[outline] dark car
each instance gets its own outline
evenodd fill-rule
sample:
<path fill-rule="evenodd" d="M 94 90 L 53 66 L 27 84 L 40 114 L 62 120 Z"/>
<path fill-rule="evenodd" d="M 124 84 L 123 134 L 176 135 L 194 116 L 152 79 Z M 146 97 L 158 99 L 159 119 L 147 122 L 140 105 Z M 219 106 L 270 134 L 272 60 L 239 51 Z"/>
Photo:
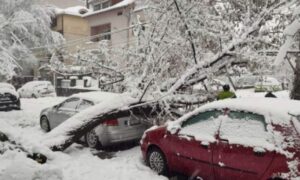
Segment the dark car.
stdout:
<path fill-rule="evenodd" d="M 19 95 L 16 91 L 16 90 L 11 84 L 5 83 L 0 83 L 0 109 L 15 109 L 19 110 L 21 107 L 19 96 Z"/>
<path fill-rule="evenodd" d="M 300 174 L 300 121 L 297 117 L 300 113 L 300 101 L 272 99 L 230 99 L 226 100 L 210 103 L 201 107 L 177 120 L 164 126 L 153 128 L 145 132 L 141 144 L 142 154 L 148 166 L 159 174 L 179 173 L 191 177 L 191 179 L 241 179 L 245 180 L 262 179 L 288 179 L 299 178 Z M 294 116 L 291 116 L 289 112 L 293 112 Z"/>

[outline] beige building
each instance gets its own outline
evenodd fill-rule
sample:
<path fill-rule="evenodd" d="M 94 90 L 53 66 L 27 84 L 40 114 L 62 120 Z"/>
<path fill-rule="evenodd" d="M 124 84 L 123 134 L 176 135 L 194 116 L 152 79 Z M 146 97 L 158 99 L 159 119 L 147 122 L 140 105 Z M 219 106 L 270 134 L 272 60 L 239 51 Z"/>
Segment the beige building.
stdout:
<path fill-rule="evenodd" d="M 137 21 L 138 17 L 142 21 L 144 21 L 143 10 L 142 12 L 143 7 L 138 4 L 138 0 L 90 0 L 87 5 L 89 9 L 83 6 L 77 6 L 64 9 L 57 9 L 56 12 L 57 16 L 53 21 L 53 29 L 61 33 L 66 40 L 65 49 L 71 54 L 73 54 L 80 50 L 87 49 L 96 48 L 97 42 L 104 40 L 109 40 L 111 47 L 135 44 L 136 40 L 132 28 Z M 66 59 L 65 64 L 71 64 L 73 60 L 71 59 Z"/>

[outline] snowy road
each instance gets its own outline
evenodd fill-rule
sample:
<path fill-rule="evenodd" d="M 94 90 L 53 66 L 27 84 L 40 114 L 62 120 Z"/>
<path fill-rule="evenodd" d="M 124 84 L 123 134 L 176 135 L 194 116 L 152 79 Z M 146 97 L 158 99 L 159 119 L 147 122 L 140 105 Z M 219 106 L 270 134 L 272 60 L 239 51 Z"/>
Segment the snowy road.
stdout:
<path fill-rule="evenodd" d="M 121 179 L 128 180 L 141 179 L 148 180 L 146 179 L 156 180 L 167 179 L 164 177 L 157 175 L 144 165 L 139 147 L 135 147 L 128 150 L 119 151 L 110 159 L 101 159 L 93 154 L 90 149 L 77 144 L 75 144 L 64 152 L 55 152 L 48 162 L 43 165 L 38 164 L 30 159 L 26 158 L 25 154 L 16 150 L 8 150 L 1 154 L 0 155 L 0 180 L 30 180 L 34 179 L 41 180 L 94 180 L 102 179 L 117 180 Z M 28 139 L 34 142 L 38 142 L 46 134 L 39 128 L 39 114 L 42 109 L 60 102 L 64 98 L 43 98 L 39 99 L 22 99 L 21 103 L 22 107 L 22 111 L 16 111 L 0 112 L 0 120 L 13 126 L 16 132 L 16 136 Z M 5 148 L 8 145 L 4 143 L 0 144 L 0 150 Z"/>

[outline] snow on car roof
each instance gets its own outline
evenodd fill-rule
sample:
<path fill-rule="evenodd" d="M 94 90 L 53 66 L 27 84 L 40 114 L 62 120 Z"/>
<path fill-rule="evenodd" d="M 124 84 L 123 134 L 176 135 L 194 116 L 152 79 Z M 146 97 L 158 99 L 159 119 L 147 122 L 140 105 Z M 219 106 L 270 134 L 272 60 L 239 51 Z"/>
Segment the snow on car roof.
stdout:
<path fill-rule="evenodd" d="M 85 99 L 91 101 L 95 103 L 97 103 L 113 99 L 118 97 L 122 95 L 121 94 L 108 92 L 96 91 L 92 91 L 94 92 L 88 92 L 75 94 L 70 97 L 77 97 L 83 99 Z"/>
<path fill-rule="evenodd" d="M 24 86 L 23 84 L 23 87 L 32 87 L 38 85 L 47 84 L 51 84 L 51 82 L 49 81 L 31 81 L 27 82 Z"/>
<path fill-rule="evenodd" d="M 6 83 L 0 83 L 0 94 L 9 93 L 17 97 L 18 99 L 19 95 L 16 91 L 14 87 L 10 84 Z"/>
<path fill-rule="evenodd" d="M 3 83 L 0 83 L 0 88 L 6 88 L 15 89 L 11 84 L 5 83 L 1 82 Z"/>
<path fill-rule="evenodd" d="M 180 127 L 180 124 L 189 118 L 201 112 L 214 109 L 222 109 L 227 108 L 231 110 L 246 111 L 256 113 L 265 116 L 267 124 L 271 122 L 275 124 L 285 124 L 289 123 L 291 116 L 288 114 L 291 113 L 296 115 L 300 115 L 300 101 L 284 99 L 270 98 L 239 98 L 235 99 L 228 99 L 209 103 L 183 116 L 177 120 L 169 123 L 168 128 L 169 130 Z"/>

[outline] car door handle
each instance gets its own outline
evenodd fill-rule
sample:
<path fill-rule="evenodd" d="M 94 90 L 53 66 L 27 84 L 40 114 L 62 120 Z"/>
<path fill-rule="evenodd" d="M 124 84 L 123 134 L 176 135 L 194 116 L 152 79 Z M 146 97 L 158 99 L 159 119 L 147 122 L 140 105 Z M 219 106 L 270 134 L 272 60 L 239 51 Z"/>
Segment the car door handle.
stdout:
<path fill-rule="evenodd" d="M 226 139 L 220 139 L 220 142 L 225 144 L 229 144 L 229 141 Z"/>

